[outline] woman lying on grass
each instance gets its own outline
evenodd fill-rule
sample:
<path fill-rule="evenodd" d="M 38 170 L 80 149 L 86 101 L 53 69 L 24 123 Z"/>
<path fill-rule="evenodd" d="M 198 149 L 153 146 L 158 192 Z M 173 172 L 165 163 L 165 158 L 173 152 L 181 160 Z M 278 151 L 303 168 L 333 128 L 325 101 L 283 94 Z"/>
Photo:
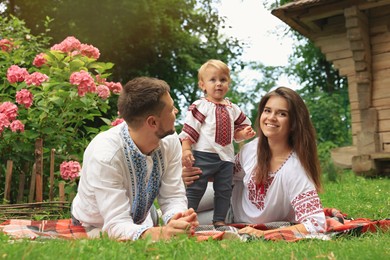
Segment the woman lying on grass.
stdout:
<path fill-rule="evenodd" d="M 326 228 L 326 221 L 322 205 L 317 191 L 321 190 L 320 177 L 321 173 L 317 153 L 315 131 L 310 119 L 308 109 L 300 96 L 293 90 L 284 87 L 280 87 L 267 94 L 261 99 L 258 109 L 257 125 L 261 131 L 257 131 L 258 137 L 244 146 L 236 156 L 235 173 L 233 179 L 234 186 L 232 195 L 231 218 L 227 219 L 227 223 L 239 223 L 256 224 L 285 221 L 297 224 L 282 228 L 305 234 L 323 232 Z M 183 168 L 183 179 L 186 185 L 190 185 L 199 178 L 200 168 Z M 260 237 L 275 230 L 263 231 L 248 226 L 240 230 L 239 233 Z"/>

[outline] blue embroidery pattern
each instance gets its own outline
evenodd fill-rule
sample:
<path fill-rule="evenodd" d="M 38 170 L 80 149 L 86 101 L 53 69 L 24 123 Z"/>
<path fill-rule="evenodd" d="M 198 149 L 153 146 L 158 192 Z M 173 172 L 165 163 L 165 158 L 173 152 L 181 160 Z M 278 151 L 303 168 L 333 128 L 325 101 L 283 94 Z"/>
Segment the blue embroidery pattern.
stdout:
<path fill-rule="evenodd" d="M 134 197 L 131 208 L 131 213 L 134 223 L 140 224 L 145 220 L 154 201 L 158 194 L 160 184 L 161 174 L 166 169 L 162 157 L 162 153 L 160 147 L 152 152 L 153 167 L 152 171 L 148 179 L 147 172 L 146 156 L 139 151 L 129 134 L 127 124 L 124 124 L 122 131 L 122 137 L 125 143 L 124 150 L 126 160 L 130 173 L 132 192 Z"/>

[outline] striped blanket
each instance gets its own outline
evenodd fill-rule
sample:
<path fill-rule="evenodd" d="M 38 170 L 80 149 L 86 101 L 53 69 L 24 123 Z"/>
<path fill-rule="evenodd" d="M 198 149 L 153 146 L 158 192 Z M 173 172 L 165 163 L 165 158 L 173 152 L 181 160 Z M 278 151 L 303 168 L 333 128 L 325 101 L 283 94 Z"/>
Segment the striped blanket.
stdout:
<path fill-rule="evenodd" d="M 253 224 L 249 226 L 262 230 L 274 230 L 260 239 L 267 240 L 283 240 L 292 242 L 304 239 L 316 238 L 317 239 L 329 240 L 342 235 L 359 235 L 366 232 L 374 232 L 381 230 L 385 232 L 390 230 L 390 219 L 374 220 L 365 218 L 353 219 L 348 219 L 347 216 L 336 209 L 328 208 L 324 209 L 327 220 L 327 229 L 325 233 L 305 235 L 294 231 L 281 231 L 276 228 L 292 225 L 287 222 L 276 222 L 261 224 Z M 100 232 L 95 230 L 87 230 L 80 226 L 73 226 L 70 219 L 52 220 L 43 220 L 39 221 L 29 220 L 10 219 L 0 224 L 0 232 L 7 234 L 10 238 L 17 239 L 25 238 L 30 239 L 52 239 L 56 238 L 65 239 L 78 239 L 95 238 L 100 236 Z M 247 235 L 238 234 L 238 230 L 248 224 L 232 224 L 227 226 L 215 227 L 211 225 L 201 225 L 196 228 L 194 235 L 198 241 L 213 239 L 219 240 L 228 239 L 235 239 L 243 241 L 249 241 L 257 239 Z"/>

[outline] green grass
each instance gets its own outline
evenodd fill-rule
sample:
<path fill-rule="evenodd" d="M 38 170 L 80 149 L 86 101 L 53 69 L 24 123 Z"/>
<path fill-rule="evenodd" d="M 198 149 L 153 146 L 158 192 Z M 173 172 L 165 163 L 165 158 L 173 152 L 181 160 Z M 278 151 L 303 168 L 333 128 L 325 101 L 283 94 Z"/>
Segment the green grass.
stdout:
<path fill-rule="evenodd" d="M 344 213 L 347 213 L 349 217 L 356 218 L 364 217 L 366 218 L 377 219 L 390 218 L 390 179 L 384 177 L 372 179 L 354 175 L 351 171 L 346 171 L 338 175 L 336 182 L 324 181 L 324 192 L 320 194 L 323 206 L 326 207 L 336 208 L 340 210 Z"/>
<path fill-rule="evenodd" d="M 36 241 L 22 240 L 10 240 L 6 235 L 0 235 L 0 259 L 111 259 L 239 259 L 390 259 L 390 232 L 378 232 L 376 233 L 366 233 L 358 237 L 352 236 L 344 236 L 330 241 L 310 240 L 289 243 L 282 241 L 278 242 L 264 241 L 239 242 L 230 240 L 197 242 L 192 238 L 183 237 L 174 239 L 168 242 L 158 242 L 154 243 L 148 240 L 142 240 L 131 242 L 117 242 L 104 237 L 102 239 L 70 241 L 60 240 L 40 240 Z M 375 179 L 368 179 L 357 177 L 349 171 L 338 176 L 337 182 L 324 182 L 324 193 L 320 194 L 324 207 L 336 208 L 354 218 L 365 217 L 373 219 L 390 218 L 390 179 L 383 178 Z"/>

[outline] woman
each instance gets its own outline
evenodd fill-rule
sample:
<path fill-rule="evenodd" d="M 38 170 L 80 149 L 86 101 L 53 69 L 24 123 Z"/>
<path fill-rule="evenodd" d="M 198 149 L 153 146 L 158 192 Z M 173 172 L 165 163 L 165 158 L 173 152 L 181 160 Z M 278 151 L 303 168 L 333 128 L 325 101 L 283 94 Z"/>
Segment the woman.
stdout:
<path fill-rule="evenodd" d="M 232 222 L 241 223 L 258 224 L 279 221 L 287 221 L 296 224 L 282 229 L 297 230 L 301 233 L 315 233 L 325 231 L 326 223 L 324 212 L 317 191 L 321 190 L 319 161 L 317 156 L 315 130 L 311 123 L 309 113 L 306 106 L 300 96 L 294 91 L 285 87 L 280 87 L 266 94 L 261 100 L 258 109 L 257 125 L 260 129 L 258 137 L 244 146 L 236 156 L 234 183 L 231 208 L 233 217 Z M 199 169 L 184 169 L 183 178 L 188 186 L 198 177 L 194 174 L 199 173 Z M 251 227 L 245 227 L 239 232 L 261 237 L 269 231 L 258 230 Z"/>

